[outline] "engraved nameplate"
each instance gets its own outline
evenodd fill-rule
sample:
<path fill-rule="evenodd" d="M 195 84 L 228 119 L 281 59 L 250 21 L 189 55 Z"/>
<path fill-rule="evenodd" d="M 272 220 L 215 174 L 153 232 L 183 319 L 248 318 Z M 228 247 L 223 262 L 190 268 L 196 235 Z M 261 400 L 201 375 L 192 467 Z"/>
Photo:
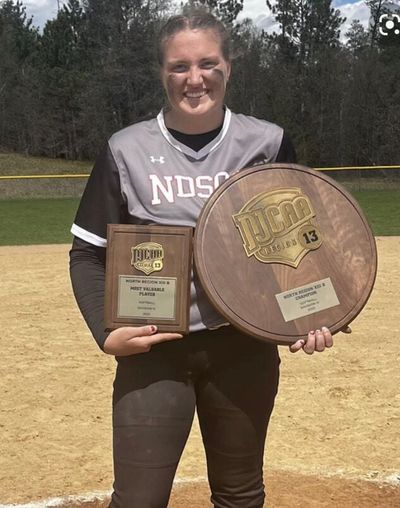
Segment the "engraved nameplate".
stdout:
<path fill-rule="evenodd" d="M 286 322 L 294 320 L 335 306 L 340 304 L 336 293 L 330 278 L 326 278 L 321 280 L 310 283 L 306 285 L 291 289 L 282 293 L 275 295 L 279 306 L 285 321 Z"/>

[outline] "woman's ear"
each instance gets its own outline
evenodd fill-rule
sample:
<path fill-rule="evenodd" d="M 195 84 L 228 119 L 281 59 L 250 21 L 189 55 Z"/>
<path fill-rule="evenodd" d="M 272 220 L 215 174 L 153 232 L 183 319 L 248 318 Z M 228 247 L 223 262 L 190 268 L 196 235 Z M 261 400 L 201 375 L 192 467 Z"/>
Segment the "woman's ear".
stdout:
<path fill-rule="evenodd" d="M 227 64 L 227 71 L 226 82 L 228 82 L 230 78 L 231 70 L 231 64 L 229 61 Z"/>

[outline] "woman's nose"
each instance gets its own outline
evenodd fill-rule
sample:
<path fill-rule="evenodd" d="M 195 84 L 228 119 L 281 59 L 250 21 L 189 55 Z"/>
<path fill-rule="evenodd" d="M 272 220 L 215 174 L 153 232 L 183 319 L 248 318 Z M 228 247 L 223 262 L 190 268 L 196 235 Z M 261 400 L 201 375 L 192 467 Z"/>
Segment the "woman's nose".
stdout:
<path fill-rule="evenodd" d="M 202 70 L 197 67 L 191 67 L 189 70 L 188 76 L 187 81 L 188 79 L 188 84 L 195 85 L 202 83 L 203 79 L 202 72 L 200 71 Z"/>

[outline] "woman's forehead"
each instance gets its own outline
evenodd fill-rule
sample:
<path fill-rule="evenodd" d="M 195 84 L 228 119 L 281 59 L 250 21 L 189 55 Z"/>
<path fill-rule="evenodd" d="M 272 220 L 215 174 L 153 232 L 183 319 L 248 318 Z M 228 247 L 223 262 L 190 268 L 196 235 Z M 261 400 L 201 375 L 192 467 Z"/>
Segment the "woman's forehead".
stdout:
<path fill-rule="evenodd" d="M 164 46 L 164 56 L 169 59 L 179 59 L 183 57 L 194 57 L 209 53 L 221 56 L 222 52 L 220 35 L 217 32 L 211 29 L 185 29 L 176 33 L 167 39 Z"/>

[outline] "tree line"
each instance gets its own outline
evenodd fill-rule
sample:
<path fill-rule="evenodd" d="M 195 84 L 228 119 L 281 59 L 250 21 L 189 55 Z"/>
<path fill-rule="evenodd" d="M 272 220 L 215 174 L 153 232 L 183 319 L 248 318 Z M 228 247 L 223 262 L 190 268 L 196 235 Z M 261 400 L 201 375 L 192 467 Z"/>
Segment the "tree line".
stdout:
<path fill-rule="evenodd" d="M 277 0 L 273 5 L 266 1 L 279 25 L 278 33 L 268 34 L 254 26 L 250 20 L 235 21 L 243 6 L 243 0 L 204 0 L 230 28 L 234 50 L 232 77 L 229 84 L 227 103 L 233 111 L 246 113 L 275 122 L 284 127 L 294 142 L 300 161 L 311 166 L 400 164 L 400 34 L 381 35 L 378 22 L 385 4 L 382 0 L 366 0 L 372 14 L 368 30 L 355 20 L 346 35 L 346 42 L 341 42 L 340 33 L 344 20 L 329 0 Z M 41 32 L 34 26 L 21 1 L 5 0 L 0 2 L 0 148 L 29 154 L 70 159 L 93 159 L 110 134 L 129 124 L 155 116 L 165 102 L 155 63 L 155 39 L 160 25 L 174 10 L 169 0 L 69 0 L 45 26 Z"/>

